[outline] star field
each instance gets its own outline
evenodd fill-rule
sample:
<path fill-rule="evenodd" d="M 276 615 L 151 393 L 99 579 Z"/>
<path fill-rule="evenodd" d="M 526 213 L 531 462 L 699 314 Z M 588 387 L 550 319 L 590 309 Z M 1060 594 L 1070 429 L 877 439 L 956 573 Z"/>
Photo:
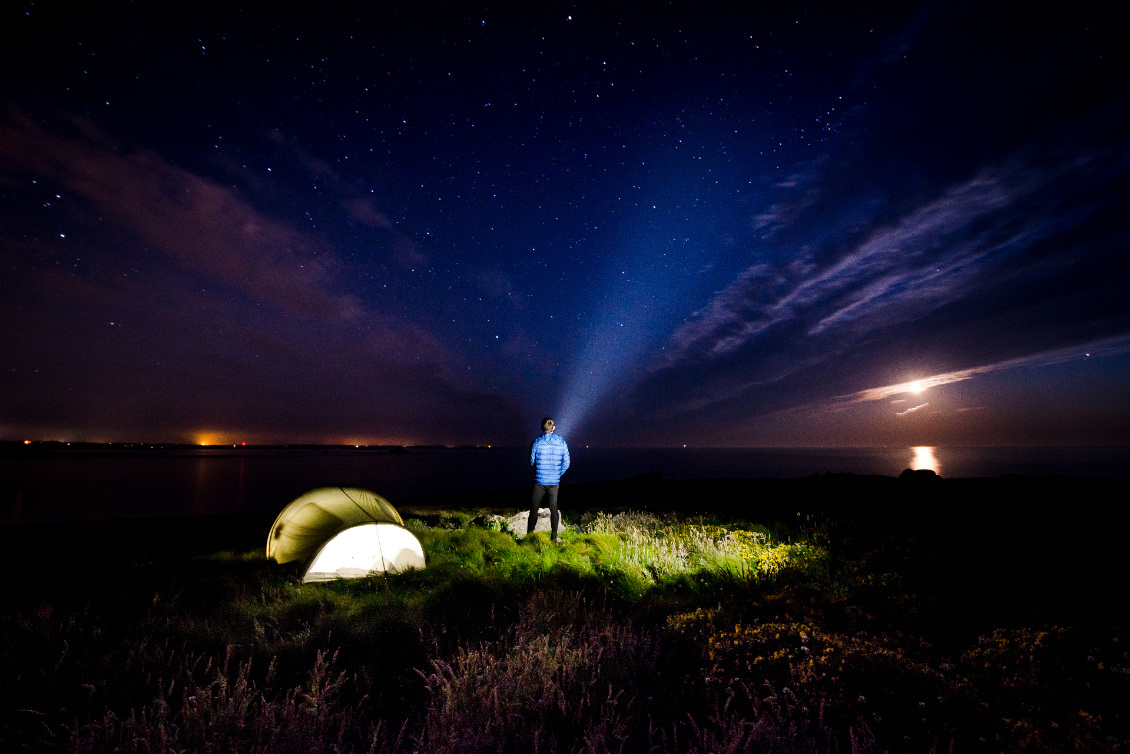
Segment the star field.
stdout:
<path fill-rule="evenodd" d="M 522 444 L 543 415 L 554 415 L 569 441 L 608 445 L 1121 444 L 1130 441 L 1130 320 L 1125 203 L 1130 152 L 1125 13 L 1098 3 L 1044 10 L 997 3 L 786 7 L 671 4 L 638 7 L 385 3 L 355 8 L 31 2 L 5 8 L 0 26 L 0 100 L 0 437 L 45 439 Z M 928 386 L 920 393 L 890 391 L 915 381 Z"/>

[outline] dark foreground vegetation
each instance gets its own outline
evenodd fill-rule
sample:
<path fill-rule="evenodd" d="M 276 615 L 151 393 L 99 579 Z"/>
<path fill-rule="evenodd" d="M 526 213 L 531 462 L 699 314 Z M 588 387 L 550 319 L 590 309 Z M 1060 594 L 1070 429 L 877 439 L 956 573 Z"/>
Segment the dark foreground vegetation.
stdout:
<path fill-rule="evenodd" d="M 1059 479 L 943 480 L 827 477 L 791 481 L 667 482 L 658 479 L 563 489 L 569 528 L 560 547 L 540 533 L 517 543 L 489 514 L 492 500 L 447 501 L 443 506 L 401 508 L 428 553 L 428 569 L 387 577 L 302 587 L 293 571 L 264 561 L 262 550 L 272 515 L 9 527 L 0 530 L 8 580 L 0 613 L 0 750 L 108 752 L 633 752 L 1130 751 L 1130 668 L 1121 500 L 1116 484 Z"/>

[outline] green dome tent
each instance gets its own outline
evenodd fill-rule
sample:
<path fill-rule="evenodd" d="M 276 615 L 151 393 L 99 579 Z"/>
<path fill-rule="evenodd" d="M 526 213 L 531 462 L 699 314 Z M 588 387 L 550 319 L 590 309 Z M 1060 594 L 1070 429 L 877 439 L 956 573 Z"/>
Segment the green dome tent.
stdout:
<path fill-rule="evenodd" d="M 305 493 L 286 506 L 271 527 L 266 549 L 267 557 L 282 563 L 305 561 L 304 582 L 364 576 L 372 572 L 397 571 L 407 567 L 424 568 L 423 551 L 415 537 L 403 527 L 403 520 L 389 502 L 382 497 L 365 489 L 342 487 L 322 487 Z"/>

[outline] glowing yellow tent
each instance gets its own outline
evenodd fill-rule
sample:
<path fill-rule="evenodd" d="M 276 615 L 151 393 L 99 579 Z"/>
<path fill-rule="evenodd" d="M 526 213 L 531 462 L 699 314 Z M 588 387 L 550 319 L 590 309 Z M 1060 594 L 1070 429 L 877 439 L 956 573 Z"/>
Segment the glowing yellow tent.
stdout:
<path fill-rule="evenodd" d="M 389 502 L 379 495 L 360 488 L 324 487 L 310 491 L 292 501 L 278 516 L 270 531 L 266 551 L 267 556 L 281 563 L 304 561 L 303 582 L 363 577 L 372 573 L 395 572 L 409 567 L 422 568 L 426 565 L 423 551 L 418 541 L 403 525 L 402 519 Z"/>

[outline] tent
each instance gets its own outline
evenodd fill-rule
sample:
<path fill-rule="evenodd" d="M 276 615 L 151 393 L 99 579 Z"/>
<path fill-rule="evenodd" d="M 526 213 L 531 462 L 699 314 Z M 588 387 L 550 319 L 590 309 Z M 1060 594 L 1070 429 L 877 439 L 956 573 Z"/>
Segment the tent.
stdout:
<path fill-rule="evenodd" d="M 421 544 L 403 525 L 403 520 L 387 500 L 367 490 L 347 487 L 323 487 L 305 493 L 286 506 L 271 527 L 266 550 L 267 557 L 282 563 L 298 561 L 303 563 L 303 583 L 341 578 L 357 578 L 376 572 L 396 572 L 409 567 L 424 568 L 425 560 Z"/>
<path fill-rule="evenodd" d="M 339 578 L 361 578 L 373 573 L 398 572 L 409 567 L 424 568 L 425 564 L 423 552 L 420 543 L 407 529 L 389 524 L 371 524 L 353 526 L 342 531 L 326 542 L 313 558 L 303 577 L 303 582 L 327 581 Z"/>

